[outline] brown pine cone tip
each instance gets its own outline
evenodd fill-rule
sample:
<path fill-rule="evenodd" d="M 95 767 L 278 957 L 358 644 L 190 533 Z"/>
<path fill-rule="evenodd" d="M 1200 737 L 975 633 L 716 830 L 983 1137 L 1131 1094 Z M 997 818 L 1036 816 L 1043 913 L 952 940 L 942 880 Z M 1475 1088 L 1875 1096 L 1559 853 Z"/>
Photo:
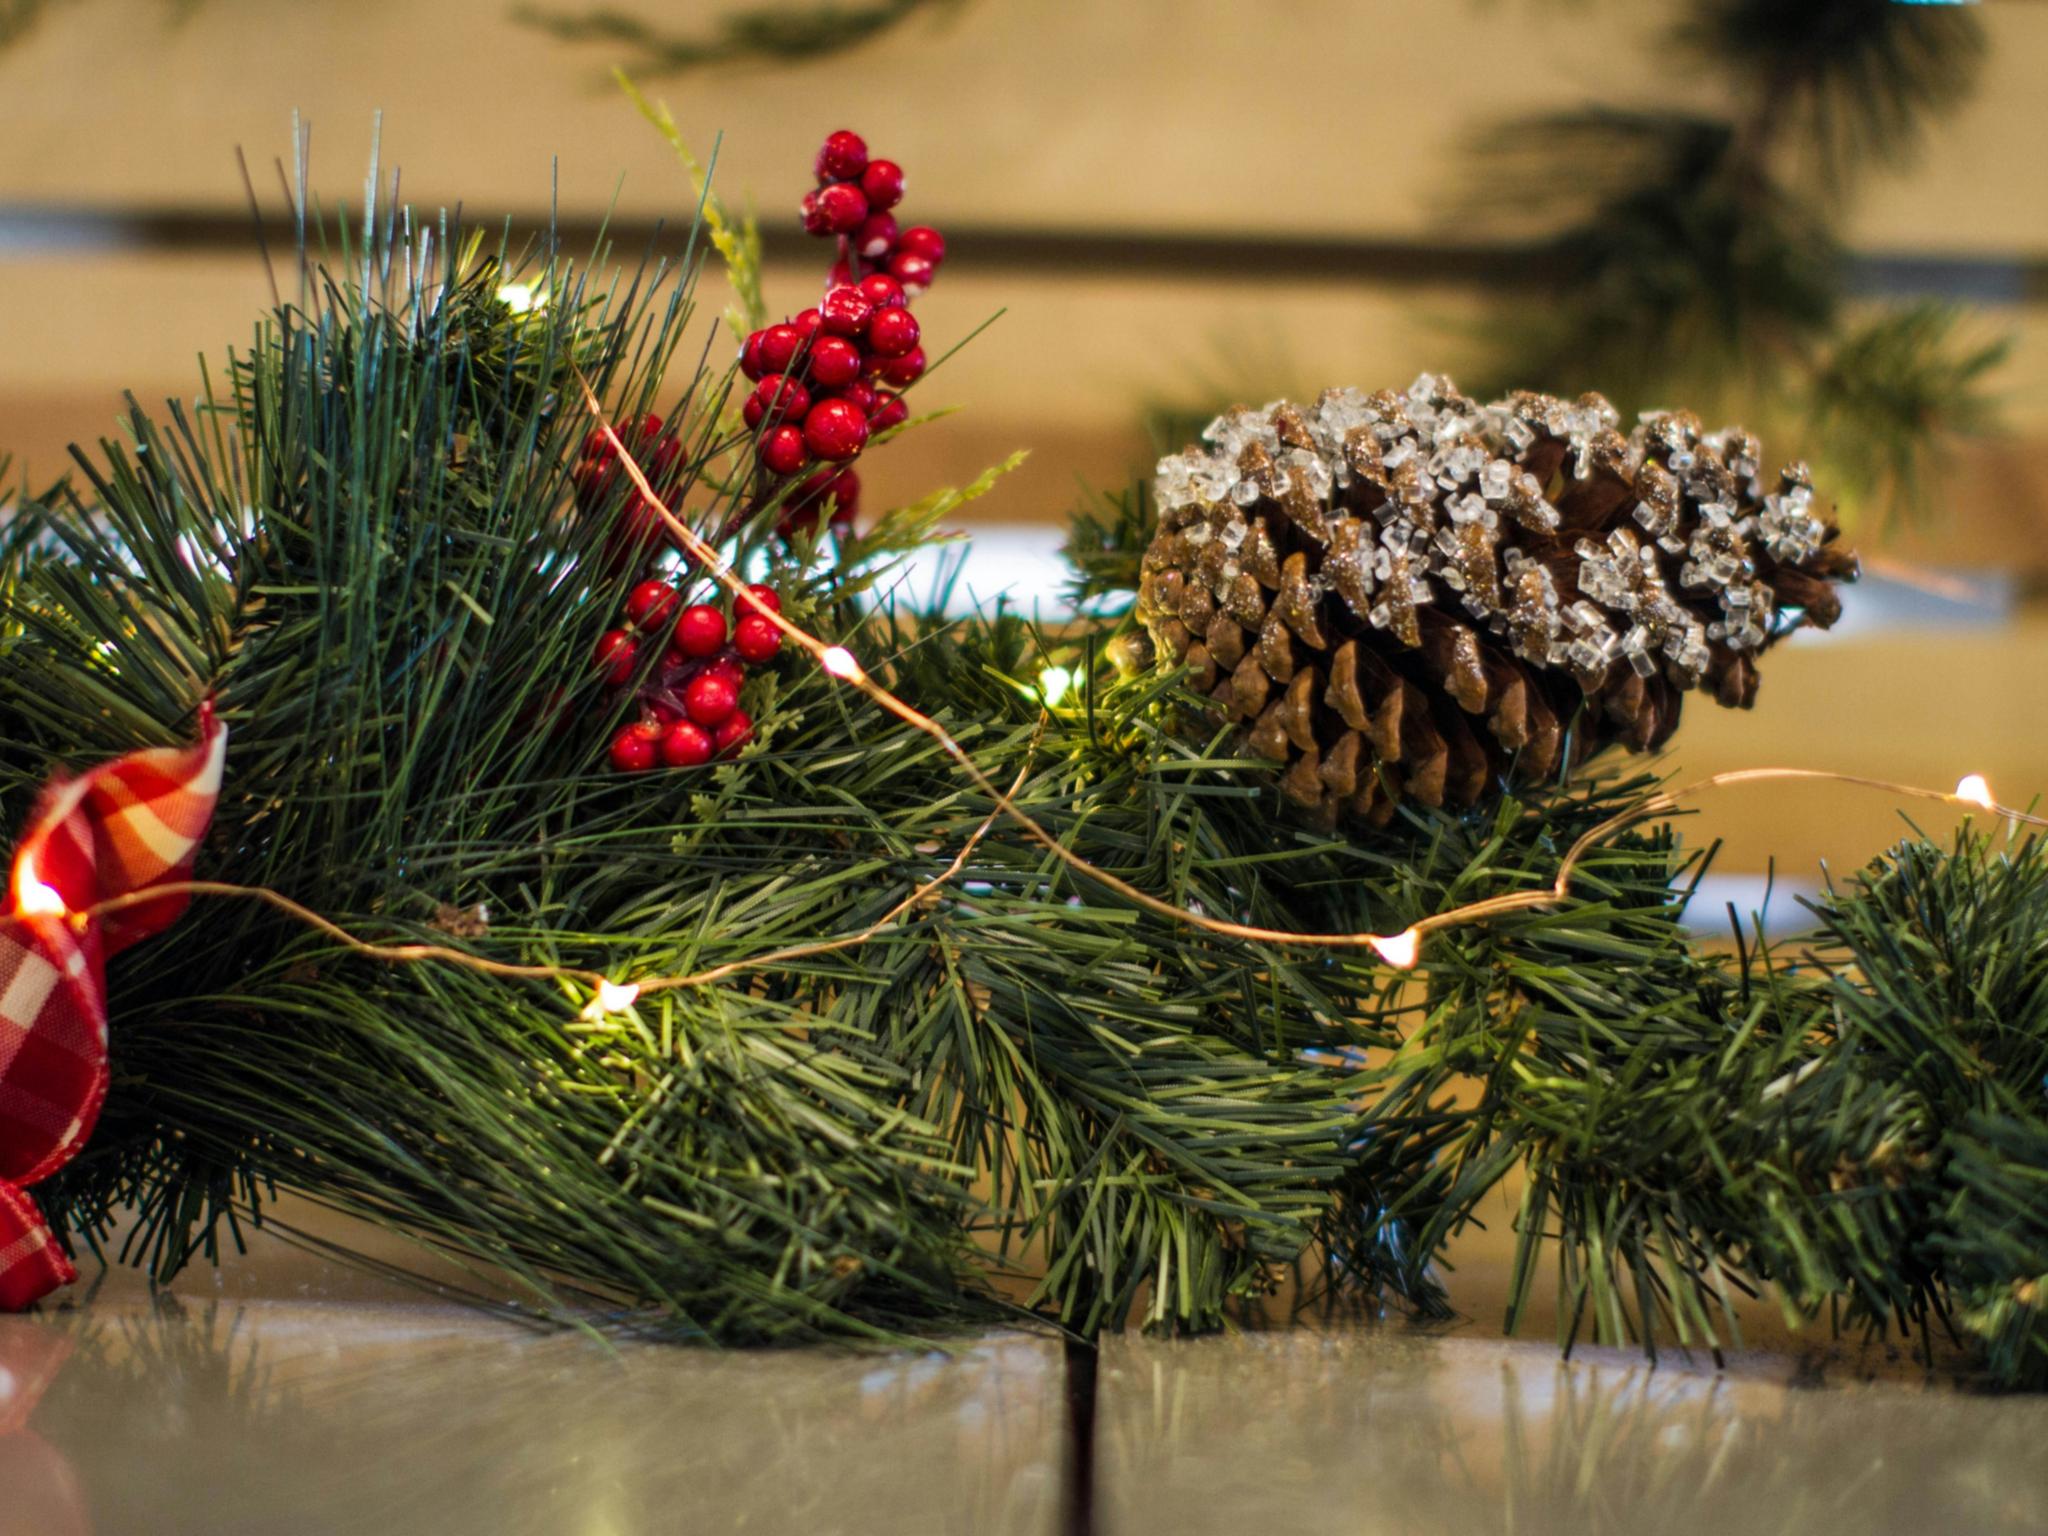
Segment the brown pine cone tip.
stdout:
<path fill-rule="evenodd" d="M 1162 665 L 1186 665 L 1191 685 L 1244 727 L 1250 749 L 1285 766 L 1281 789 L 1328 825 L 1345 813 L 1383 824 L 1404 794 L 1427 805 L 1471 806 L 1511 778 L 1536 781 L 1618 742 L 1638 752 L 1658 747 L 1676 727 L 1685 690 L 1702 687 L 1724 705 L 1749 707 L 1757 686 L 1755 655 L 1803 624 L 1829 627 L 1841 613 L 1835 582 L 1856 579 L 1857 562 L 1816 507 L 1808 468 L 1793 463 L 1766 494 L 1757 438 L 1737 426 L 1708 435 L 1688 412 L 1647 412 L 1627 437 L 1610 402 L 1591 393 L 1574 402 L 1525 391 L 1481 407 L 1428 373 L 1405 391 L 1327 390 L 1310 409 L 1284 402 L 1220 415 L 1202 434 L 1206 444 L 1160 461 L 1155 483 L 1159 525 L 1143 559 L 1138 610 Z"/>

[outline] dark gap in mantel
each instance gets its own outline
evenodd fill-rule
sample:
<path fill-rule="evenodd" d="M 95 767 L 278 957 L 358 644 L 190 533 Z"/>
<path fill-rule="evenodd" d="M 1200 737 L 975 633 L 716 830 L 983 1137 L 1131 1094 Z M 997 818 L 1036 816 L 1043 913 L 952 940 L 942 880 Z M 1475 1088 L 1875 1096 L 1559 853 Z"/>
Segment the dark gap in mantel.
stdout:
<path fill-rule="evenodd" d="M 1065 1434 L 1061 1494 L 1062 1536 L 1096 1536 L 1096 1478 L 1098 1423 L 1097 1419 L 1099 1351 L 1096 1344 L 1069 1337 L 1064 1344 L 1064 1424 Z"/>
<path fill-rule="evenodd" d="M 970 271 L 1069 277 L 1117 276 L 1270 283 L 1280 276 L 1291 281 L 1355 281 L 1387 286 L 1545 286 L 1560 277 L 1556 259 L 1542 248 L 1405 238 L 1029 228 L 949 223 L 948 252 Z M 231 209 L 171 208 L 110 209 L 40 204 L 0 204 L 0 259 L 9 254 L 113 251 L 254 253 L 257 242 L 249 214 Z M 2048 301 L 2048 257 L 1869 252 L 1849 257 L 1850 291 L 1872 297 L 1936 297 L 1988 305 Z M 556 225 L 561 246 L 571 252 L 588 251 L 603 233 L 620 257 L 648 249 L 679 251 L 688 222 L 637 217 L 610 221 L 577 216 Z M 777 225 L 763 231 L 766 257 L 775 262 L 814 260 L 820 247 L 795 228 Z M 547 228 L 544 216 L 468 213 L 464 220 L 471 229 L 511 228 L 516 249 Z M 265 226 L 273 248 L 290 245 L 291 232 L 281 219 Z"/>

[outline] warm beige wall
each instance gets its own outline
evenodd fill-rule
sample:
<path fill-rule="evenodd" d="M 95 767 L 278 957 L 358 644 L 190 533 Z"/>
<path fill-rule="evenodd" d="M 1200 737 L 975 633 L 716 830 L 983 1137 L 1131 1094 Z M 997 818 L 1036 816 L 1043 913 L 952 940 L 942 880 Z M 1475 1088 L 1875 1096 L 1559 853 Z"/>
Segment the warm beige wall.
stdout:
<path fill-rule="evenodd" d="M 1220 0 L 970 0 L 948 25 L 919 24 L 847 59 L 801 70 L 699 76 L 659 86 L 702 145 L 725 130 L 724 187 L 790 201 L 822 128 L 850 121 L 911 165 L 916 216 L 1045 226 L 1414 235 L 1436 226 L 1461 135 L 1491 115 L 1587 99 L 1662 99 L 1684 76 L 1657 70 L 1648 42 L 1665 7 L 1631 0 L 1279 0 L 1257 6 Z M 603 59 L 507 22 L 508 0 L 204 0 L 180 23 L 167 0 L 70 0 L 0 64 L 0 202 L 237 209 L 232 150 L 240 143 L 260 162 L 285 151 L 294 107 L 314 124 L 316 180 L 330 199 L 359 199 L 373 109 L 385 109 L 385 163 L 402 163 L 409 198 L 493 209 L 542 208 L 557 154 L 565 209 L 591 213 L 619 192 L 629 212 L 673 212 L 685 203 L 683 180 L 664 148 L 597 73 Z M 920 308 L 934 337 L 958 336 L 1000 307 L 1009 315 L 933 381 L 929 396 L 972 412 L 874 472 L 910 482 L 1019 442 L 1041 448 L 1028 477 L 988 511 L 1010 517 L 1056 515 L 1078 476 L 1115 479 L 1132 457 L 1136 402 L 1214 385 L 1311 390 L 1327 382 L 1400 383 L 1423 366 L 1455 368 L 1473 303 L 1469 293 L 1294 282 L 1277 270 L 1269 283 L 999 277 L 956 267 Z M 193 387 L 193 358 L 242 335 L 265 294 L 254 256 L 0 251 L 0 445 L 53 465 L 65 440 L 106 430 L 125 387 L 151 399 Z M 1870 182 L 1852 225 L 1864 249 L 2048 255 L 2048 111 L 2035 87 L 2048 68 L 2048 3 L 1983 6 L 1994 48 L 1978 97 L 1936 133 L 1918 170 Z M 1990 317 L 2021 343 L 2004 380 L 2018 428 L 2048 431 L 2048 317 L 2009 310 Z M 770 294 L 797 308 L 816 278 L 810 270 L 773 273 Z M 633 0 L 645 9 L 701 18 L 726 1 Z"/>
<path fill-rule="evenodd" d="M 686 128 L 705 143 L 724 129 L 731 182 L 781 199 L 824 128 L 851 121 L 912 166 L 920 214 L 1035 224 L 1411 233 L 1432 224 L 1460 136 L 1489 116 L 1596 99 L 1667 103 L 1687 95 L 1684 72 L 1659 68 L 1647 44 L 1665 7 L 1654 0 L 1268 0 L 967 0 L 952 23 L 915 26 L 845 60 L 799 71 L 716 75 L 663 84 Z M 187 21 L 168 25 L 169 0 L 72 0 L 0 66 L 0 194 L 9 198 L 237 206 L 232 147 L 263 157 L 282 151 L 295 107 L 315 124 L 323 186 L 355 195 L 374 108 L 386 110 L 386 145 L 419 198 L 528 209 L 545 203 L 552 156 L 561 156 L 564 203 L 585 210 L 605 203 L 621 170 L 628 209 L 673 208 L 678 184 L 660 149 L 594 76 L 608 58 L 507 23 L 508 0 L 200 0 Z M 1977 98 L 1939 132 L 1914 173 L 1871 183 L 1851 223 L 1862 246 L 2048 254 L 2048 115 L 2039 88 L 2048 66 L 2048 5 L 2007 1 L 1980 8 L 1993 48 Z M 705 0 L 619 0 L 625 9 L 698 19 L 725 7 Z"/>
<path fill-rule="evenodd" d="M 1664 100 L 1684 76 L 1657 69 L 1649 42 L 1665 7 L 1633 0 L 1279 0 L 1261 5 L 1210 0 L 968 0 L 950 24 L 919 24 L 847 59 L 801 70 L 696 77 L 659 86 L 702 145 L 726 131 L 723 186 L 783 203 L 793 197 L 821 129 L 850 121 L 911 166 L 917 216 L 1059 227 L 1412 236 L 1437 228 L 1460 136 L 1492 115 L 1586 100 Z M 618 194 L 628 212 L 676 212 L 684 182 L 663 147 L 597 74 L 603 58 L 507 22 L 509 0 L 203 0 L 179 23 L 168 0 L 71 0 L 0 64 L 0 202 L 238 209 L 235 145 L 261 161 L 285 151 L 294 107 L 314 124 L 316 180 L 330 199 L 358 199 L 373 110 L 385 109 L 385 163 L 402 163 L 409 198 L 495 209 L 542 208 L 557 154 L 565 209 L 589 213 Z M 969 410 L 868 468 L 880 491 L 912 493 L 1021 443 L 1038 449 L 1032 467 L 984 510 L 1011 519 L 1058 517 L 1080 480 L 1114 483 L 1143 451 L 1134 431 L 1138 402 L 1222 387 L 1310 391 L 1328 382 L 1389 383 L 1457 362 L 1474 309 L 1469 292 L 1322 282 L 1160 281 L 1100 276 L 1012 278 L 961 265 L 920 306 L 931 335 L 957 337 L 1001 307 L 1008 315 L 932 381 L 926 398 Z M 124 387 L 150 401 L 194 387 L 194 358 L 243 335 L 266 294 L 252 249 L 247 255 L 0 250 L 0 445 L 53 468 L 65 442 L 109 430 Z M 2048 256 L 2048 114 L 2036 87 L 2048 67 L 2048 4 L 1998 3 L 1981 8 L 1994 45 L 1979 95 L 1935 134 L 1917 170 L 1870 181 L 1851 224 L 1863 249 Z M 2021 432 L 2048 433 L 2048 309 L 1991 314 L 2019 343 L 2002 381 Z M 2000 492 L 1997 514 L 2037 524 L 2048 492 L 2006 461 L 1973 479 Z M 770 295 L 796 308 L 817 278 L 796 268 L 771 273 Z M 703 18 L 709 0 L 633 0 L 645 9 Z M 1997 543 L 1972 533 L 1957 554 L 1976 559 Z"/>

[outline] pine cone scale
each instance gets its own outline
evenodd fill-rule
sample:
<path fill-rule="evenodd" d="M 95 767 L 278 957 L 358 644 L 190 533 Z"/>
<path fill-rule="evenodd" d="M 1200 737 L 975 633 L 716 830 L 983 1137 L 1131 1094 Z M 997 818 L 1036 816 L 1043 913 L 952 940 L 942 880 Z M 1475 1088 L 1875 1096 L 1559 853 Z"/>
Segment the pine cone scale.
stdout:
<path fill-rule="evenodd" d="M 1754 702 L 1757 654 L 1800 625 L 1829 626 L 1840 614 L 1836 583 L 1855 578 L 1856 562 L 1817 511 L 1805 466 L 1789 466 L 1767 494 L 1755 438 L 1736 427 L 1709 435 L 1684 413 L 1650 413 L 1625 435 L 1612 408 L 1597 395 L 1569 402 L 1524 391 L 1481 407 L 1427 374 L 1406 392 L 1329 391 L 1311 408 L 1284 403 L 1220 416 L 1204 435 L 1210 446 L 1162 460 L 1157 485 L 1161 525 L 1142 563 L 1138 610 L 1163 665 L 1188 667 L 1191 683 L 1246 729 L 1249 749 L 1283 765 L 1282 792 L 1327 823 L 1344 814 L 1382 823 L 1401 799 L 1472 806 L 1512 778 L 1538 779 L 1613 744 L 1649 751 L 1677 728 L 1685 692 L 1698 689 L 1735 708 Z"/>

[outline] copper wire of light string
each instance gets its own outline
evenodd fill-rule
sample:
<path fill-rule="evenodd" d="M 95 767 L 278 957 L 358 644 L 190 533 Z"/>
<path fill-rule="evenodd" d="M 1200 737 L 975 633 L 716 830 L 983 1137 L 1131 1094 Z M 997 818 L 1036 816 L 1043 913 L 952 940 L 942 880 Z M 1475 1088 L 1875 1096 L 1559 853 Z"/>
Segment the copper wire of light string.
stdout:
<path fill-rule="evenodd" d="M 1723 771 L 1651 796 L 1590 828 L 1570 845 L 1550 884 L 1486 898 L 1423 917 L 1399 933 L 1307 933 L 1273 929 L 1216 918 L 1159 898 L 1072 851 L 1016 802 L 1052 712 L 1045 711 L 1010 791 L 999 787 L 942 725 L 874 681 L 851 653 L 806 631 L 766 605 L 754 603 L 733 567 L 662 502 L 610 423 L 587 380 L 578 378 L 594 415 L 637 491 L 655 508 L 681 547 L 750 612 L 766 618 L 835 679 L 853 686 L 885 710 L 932 739 L 994 804 L 947 866 L 874 922 L 852 934 L 772 951 L 686 975 L 655 975 L 616 984 L 603 973 L 583 967 L 505 962 L 437 943 L 378 944 L 358 937 L 319 913 L 272 889 L 215 881 L 171 882 L 108 898 L 62 916 L 80 929 L 97 917 L 173 896 L 237 897 L 261 901 L 335 940 L 353 953 L 390 963 L 442 962 L 497 976 L 581 983 L 596 992 L 585 1019 L 627 1007 L 643 993 L 708 984 L 740 972 L 858 946 L 872 939 L 958 874 L 999 816 L 1007 818 L 1069 868 L 1148 911 L 1229 939 L 1308 948 L 1371 948 L 1395 969 L 1415 966 L 1422 936 L 1564 901 L 1578 867 L 1591 851 L 1626 828 L 1710 790 L 1747 783 L 1784 780 L 1825 782 L 1989 812 L 2007 822 L 2048 829 L 2048 818 L 1998 804 L 1985 792 L 1944 791 L 1832 770 L 1785 767 L 1757 767 Z M 0 912 L 0 921 L 27 925 L 35 915 Z"/>
<path fill-rule="evenodd" d="M 446 962 L 505 977 L 580 982 L 600 991 L 613 984 L 603 973 L 578 967 L 504 962 L 436 943 L 378 944 L 361 939 L 324 916 L 269 888 L 210 881 L 167 882 L 105 899 L 63 916 L 79 930 L 98 917 L 174 896 L 234 896 L 262 901 L 328 936 L 352 952 L 390 963 Z M 636 995 L 660 990 L 710 984 L 738 973 L 851 948 L 869 941 L 956 876 L 1002 812 L 992 808 L 943 870 L 919 884 L 911 893 L 876 920 L 850 935 L 790 946 L 685 975 L 648 977 L 632 984 Z M 1043 734 L 1043 723 L 1032 739 L 1012 790 L 1022 787 Z M 4 920 L 23 922 L 21 914 L 8 913 Z"/>
<path fill-rule="evenodd" d="M 1492 897 L 1425 917 L 1398 934 L 1290 932 L 1218 919 L 1162 899 L 1105 870 L 1070 849 L 998 787 L 944 727 L 874 681 L 845 648 L 829 645 L 764 605 L 748 604 L 753 612 L 764 614 L 790 639 L 817 659 L 827 674 L 852 685 L 884 709 L 933 739 L 1008 818 L 1070 868 L 1149 911 L 1221 936 L 1254 942 L 1325 948 L 1373 948 L 1391 964 L 1404 969 L 1415 964 L 1417 939 L 1425 934 L 1563 900 L 1579 861 L 1599 843 L 1642 818 L 1673 808 L 1684 797 L 1724 785 L 1768 779 L 1807 778 L 1878 789 L 1902 796 L 1988 809 L 2012 821 L 2048 828 L 2048 820 L 1960 795 L 1824 770 L 1757 767 L 1713 775 L 1675 790 L 1658 792 L 1642 803 L 1595 826 L 1571 845 L 1550 887 Z M 612 425 L 590 383 L 579 371 L 578 379 L 590 409 L 633 484 L 689 554 L 742 603 L 747 604 L 746 585 L 716 550 L 670 511 L 655 491 Z"/>

